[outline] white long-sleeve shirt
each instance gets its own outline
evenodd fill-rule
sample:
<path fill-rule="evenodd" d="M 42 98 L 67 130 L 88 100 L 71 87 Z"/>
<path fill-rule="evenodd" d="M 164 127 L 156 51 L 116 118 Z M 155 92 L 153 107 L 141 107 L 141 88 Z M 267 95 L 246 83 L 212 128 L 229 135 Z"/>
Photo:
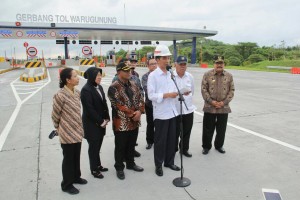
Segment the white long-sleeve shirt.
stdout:
<path fill-rule="evenodd" d="M 183 95 L 183 98 L 184 96 L 186 107 L 183 102 L 182 105 L 183 110 L 182 114 L 189 114 L 195 111 L 197 106 L 193 105 L 194 87 L 194 79 L 192 75 L 190 73 L 186 72 L 185 73 L 182 77 L 178 76 L 178 75 L 175 69 L 173 73 L 174 74 L 176 82 L 178 86 L 179 90 L 186 88 L 192 92 L 188 95 Z M 179 114 L 180 114 L 180 103 L 178 100 L 176 103 L 176 107 Z M 188 111 L 186 108 L 187 105 Z"/>
<path fill-rule="evenodd" d="M 170 119 L 177 116 L 178 114 L 176 107 L 176 101 L 178 101 L 178 97 L 174 98 L 162 98 L 165 93 L 177 92 L 176 86 L 171 78 L 171 76 L 170 72 L 163 72 L 158 66 L 156 70 L 155 70 L 149 75 L 147 84 L 148 94 L 149 99 L 152 101 L 153 109 L 153 115 L 154 119 L 159 119 L 163 120 Z"/>

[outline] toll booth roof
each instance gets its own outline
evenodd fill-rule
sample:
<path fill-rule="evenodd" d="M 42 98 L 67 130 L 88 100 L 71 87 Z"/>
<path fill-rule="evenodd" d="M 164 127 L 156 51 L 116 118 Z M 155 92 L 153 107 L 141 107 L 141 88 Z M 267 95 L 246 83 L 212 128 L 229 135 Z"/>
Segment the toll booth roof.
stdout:
<path fill-rule="evenodd" d="M 91 24 L 69 23 L 29 23 L 21 22 L 19 27 L 15 22 L 0 22 L 0 33 L 5 31 L 7 37 L 3 39 L 62 39 L 66 37 L 73 39 L 88 40 L 154 40 L 163 41 L 182 40 L 191 39 L 194 37 L 205 37 L 217 35 L 218 31 L 209 30 L 191 29 L 175 28 L 159 27 L 137 26 L 121 25 Z M 32 34 L 40 34 L 41 37 L 32 37 Z"/>

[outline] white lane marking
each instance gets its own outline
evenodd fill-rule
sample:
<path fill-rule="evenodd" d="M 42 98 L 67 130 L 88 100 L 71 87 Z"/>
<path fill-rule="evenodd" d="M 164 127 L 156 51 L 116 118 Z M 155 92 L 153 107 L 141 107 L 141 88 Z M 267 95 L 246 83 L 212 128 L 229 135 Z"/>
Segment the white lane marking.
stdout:
<path fill-rule="evenodd" d="M 43 88 L 51 82 L 51 78 L 48 70 L 47 68 L 48 78 L 48 82 L 47 82 L 42 86 L 38 89 L 32 93 L 28 97 L 21 101 L 20 97 L 19 97 L 13 84 L 20 79 L 18 78 L 10 83 L 12 90 L 17 101 L 17 105 L 15 108 L 13 113 L 10 118 L 8 122 L 1 133 L 0 138 L 0 152 L 1 152 L 8 135 L 17 117 L 22 105 L 23 104 L 29 99 L 33 96 Z"/>
<path fill-rule="evenodd" d="M 18 95 L 19 95 L 32 94 L 34 92 L 27 92 L 23 93 L 18 93 Z"/>
<path fill-rule="evenodd" d="M 236 125 L 231 123 L 227 123 L 228 125 L 229 126 L 230 126 L 239 130 L 253 135 L 264 139 L 269 141 L 286 147 L 300 152 L 300 147 L 295 146 L 279 140 L 264 135 L 250 130 Z M 198 115 L 203 116 L 203 113 L 202 113 L 195 111 L 193 112 Z"/>
<path fill-rule="evenodd" d="M 16 88 L 16 90 L 33 90 L 41 88 L 39 87 L 36 87 L 32 88 Z"/>

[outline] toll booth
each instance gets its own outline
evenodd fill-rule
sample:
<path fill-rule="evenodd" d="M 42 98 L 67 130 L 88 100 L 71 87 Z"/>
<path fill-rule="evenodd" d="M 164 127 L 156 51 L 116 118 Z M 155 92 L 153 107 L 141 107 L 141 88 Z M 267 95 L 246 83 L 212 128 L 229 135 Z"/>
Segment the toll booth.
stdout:
<path fill-rule="evenodd" d="M 106 65 L 116 65 L 116 60 L 115 51 L 113 50 L 111 50 L 107 52 L 106 57 Z"/>

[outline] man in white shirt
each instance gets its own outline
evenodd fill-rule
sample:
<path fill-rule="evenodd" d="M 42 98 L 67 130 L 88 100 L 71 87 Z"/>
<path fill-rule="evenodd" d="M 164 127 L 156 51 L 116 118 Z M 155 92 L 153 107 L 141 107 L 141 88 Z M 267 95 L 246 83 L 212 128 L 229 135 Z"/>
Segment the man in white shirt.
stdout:
<path fill-rule="evenodd" d="M 178 114 L 176 107 L 176 103 L 178 95 L 177 90 L 174 83 L 171 78 L 171 73 L 167 71 L 166 67 L 169 65 L 170 59 L 171 54 L 167 46 L 163 45 L 158 45 L 154 52 L 154 56 L 157 62 L 158 68 L 149 75 L 148 80 L 147 86 L 148 90 L 148 98 L 152 101 L 153 109 L 153 114 L 155 130 L 154 137 L 154 158 L 156 169 L 155 171 L 158 176 L 163 176 L 162 164 L 164 163 L 164 166 L 176 171 L 180 170 L 179 166 L 174 165 L 175 150 L 176 136 L 176 117 Z"/>
<path fill-rule="evenodd" d="M 189 144 L 190 136 L 193 124 L 194 112 L 197 108 L 193 105 L 194 85 L 194 79 L 192 75 L 190 73 L 186 72 L 187 66 L 187 58 L 183 56 L 179 56 L 176 60 L 176 69 L 174 72 L 175 79 L 179 89 L 183 95 L 185 101 L 182 104 L 182 110 L 183 138 L 181 138 L 180 142 L 178 145 L 180 133 L 181 132 L 180 127 L 181 118 L 180 113 L 180 101 L 176 101 L 176 107 L 179 114 L 179 116 L 177 116 L 176 141 L 176 151 L 178 150 L 178 146 L 179 144 L 179 148 L 183 155 L 187 157 L 192 157 L 192 154 L 188 151 L 189 149 Z M 181 142 L 182 144 L 182 150 L 181 147 Z"/>

